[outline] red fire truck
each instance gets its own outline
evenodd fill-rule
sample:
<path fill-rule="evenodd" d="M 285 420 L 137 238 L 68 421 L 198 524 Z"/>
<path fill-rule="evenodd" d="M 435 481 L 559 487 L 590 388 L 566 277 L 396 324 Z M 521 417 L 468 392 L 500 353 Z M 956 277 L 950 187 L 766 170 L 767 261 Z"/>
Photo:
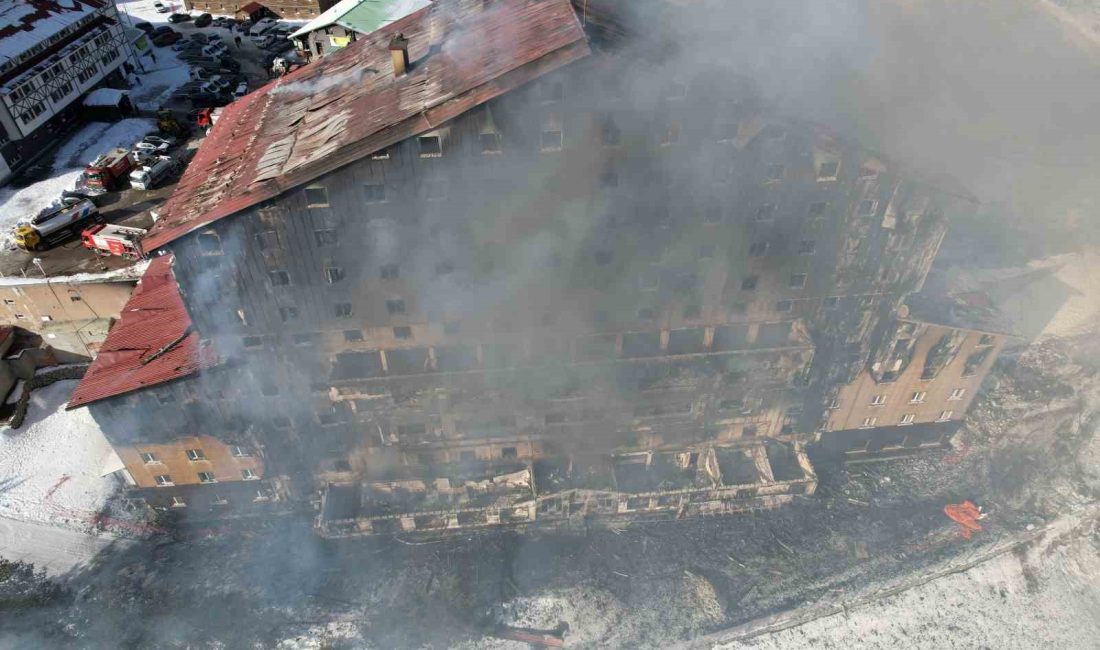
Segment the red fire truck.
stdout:
<path fill-rule="evenodd" d="M 109 224 L 98 224 L 83 230 L 82 235 L 82 242 L 84 247 L 93 251 L 98 255 L 115 255 L 124 257 L 128 259 L 137 259 L 141 256 L 140 239 L 147 231 L 143 229 Z"/>
<path fill-rule="evenodd" d="M 86 167 L 83 176 L 83 185 L 90 188 L 96 188 L 104 190 L 116 190 L 121 180 L 126 178 L 133 167 L 133 163 L 128 150 L 121 148 L 116 148 L 98 157 Z"/>

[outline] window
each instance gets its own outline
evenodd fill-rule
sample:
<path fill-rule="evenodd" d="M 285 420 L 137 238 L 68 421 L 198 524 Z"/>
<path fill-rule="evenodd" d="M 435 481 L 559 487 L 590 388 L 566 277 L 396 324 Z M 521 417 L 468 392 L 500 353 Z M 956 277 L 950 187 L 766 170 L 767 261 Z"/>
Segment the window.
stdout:
<path fill-rule="evenodd" d="M 941 422 L 950 420 L 953 415 L 953 410 L 943 410 L 936 421 Z"/>
<path fill-rule="evenodd" d="M 665 125 L 660 135 L 659 144 L 661 147 L 669 146 L 678 142 L 680 133 L 680 128 L 679 124 L 670 122 Z"/>
<path fill-rule="evenodd" d="M 199 472 L 198 475 L 199 481 L 202 483 L 212 483 L 216 482 L 214 474 L 211 472 Z"/>
<path fill-rule="evenodd" d="M 806 274 L 800 274 L 791 274 L 789 281 L 789 287 L 793 289 L 801 289 L 805 287 L 807 276 Z"/>
<path fill-rule="evenodd" d="M 353 315 L 352 303 L 337 303 L 334 307 L 334 315 L 338 318 L 349 318 Z"/>
<path fill-rule="evenodd" d="M 995 340 L 993 335 L 989 334 L 982 334 L 976 346 L 979 347 L 985 347 L 992 346 Z"/>
<path fill-rule="evenodd" d="M 222 255 L 222 249 L 219 235 L 215 232 L 203 232 L 198 237 L 198 246 L 202 255 Z"/>
<path fill-rule="evenodd" d="M 188 459 L 192 461 L 196 461 L 205 460 L 204 452 L 200 449 L 189 449 L 185 451 Z"/>
<path fill-rule="evenodd" d="M 859 205 L 859 216 L 874 216 L 877 210 L 877 200 L 862 200 Z"/>
<path fill-rule="evenodd" d="M 11 306 L 15 304 L 15 300 L 11 299 L 4 299 L 3 301 L 5 305 L 7 305 Z"/>
<path fill-rule="evenodd" d="M 656 317 L 656 313 L 654 309 L 646 307 L 638 310 L 637 315 L 640 320 L 654 320 Z"/>
<path fill-rule="evenodd" d="M 305 188 L 305 195 L 306 203 L 308 208 L 314 208 L 329 207 L 329 202 L 327 190 L 324 186 L 312 186 Z"/>
<path fill-rule="evenodd" d="M 82 301 L 82 296 L 75 290 L 69 290 L 69 296 L 71 302 L 77 302 Z M 5 304 L 14 304 L 14 301 L 5 300 Z"/>
<path fill-rule="evenodd" d="M 382 279 L 397 279 L 399 276 L 399 264 L 385 264 L 380 269 L 380 275 Z"/>
<path fill-rule="evenodd" d="M 281 248 L 276 230 L 271 230 L 258 233 L 255 235 L 256 245 L 259 250 L 271 250 Z"/>
<path fill-rule="evenodd" d="M 798 252 L 799 255 L 813 255 L 815 252 L 816 244 L 815 240 L 801 240 L 799 245 Z"/>
<path fill-rule="evenodd" d="M 620 130 L 611 118 L 607 118 L 602 125 L 601 132 L 601 138 L 603 146 L 616 146 L 620 144 L 621 135 Z"/>
<path fill-rule="evenodd" d="M 715 126 L 717 140 L 721 143 L 733 143 L 737 138 L 739 127 L 738 122 L 720 122 Z"/>
<path fill-rule="evenodd" d="M 286 286 L 290 284 L 290 277 L 288 272 L 284 270 L 274 270 L 269 272 L 269 278 L 273 286 Z"/>
<path fill-rule="evenodd" d="M 793 301 L 787 300 L 783 300 L 776 303 L 776 312 L 788 312 L 792 311 L 793 307 Z"/>
<path fill-rule="evenodd" d="M 501 458 L 518 458 L 518 451 L 516 447 L 504 447 L 501 451 Z"/>
<path fill-rule="evenodd" d="M 878 174 L 877 170 L 865 166 L 860 168 L 859 175 L 861 179 L 875 178 Z"/>
<path fill-rule="evenodd" d="M 140 455 L 142 462 L 146 464 L 150 464 L 159 462 L 156 457 L 154 453 L 141 453 Z"/>
<path fill-rule="evenodd" d="M 380 203 L 386 200 L 385 186 L 382 184 L 366 184 L 364 187 L 364 198 L 367 203 Z"/>
<path fill-rule="evenodd" d="M 478 136 L 482 154 L 496 154 L 501 153 L 501 148 L 500 137 L 498 133 L 491 132 L 487 133 L 483 133 Z"/>
<path fill-rule="evenodd" d="M 902 416 L 899 422 L 899 425 L 910 425 L 914 423 L 915 418 L 915 414 L 911 413 L 907 413 Z"/>
<path fill-rule="evenodd" d="M 877 394 L 872 397 L 871 404 L 873 406 L 881 406 L 886 404 L 886 396 L 882 394 Z"/>
<path fill-rule="evenodd" d="M 817 178 L 819 181 L 836 180 L 838 176 L 839 166 L 839 162 L 824 162 L 818 166 Z"/>
<path fill-rule="evenodd" d="M 919 391 L 912 393 L 910 403 L 915 404 L 924 403 L 926 396 L 926 391 Z"/>
<path fill-rule="evenodd" d="M 395 338 L 400 339 L 408 339 L 412 338 L 412 332 L 410 327 L 406 326 L 393 327 L 393 334 Z"/>
<path fill-rule="evenodd" d="M 219 506 L 223 506 L 228 505 L 229 502 L 224 496 L 215 494 L 212 500 L 212 505 Z"/>
<path fill-rule="evenodd" d="M 280 317 L 283 322 L 289 322 L 297 319 L 299 314 L 296 307 L 280 307 Z"/>
<path fill-rule="evenodd" d="M 862 424 L 860 428 L 871 428 L 875 426 L 877 422 L 877 417 L 868 417 L 864 419 Z"/>
<path fill-rule="evenodd" d="M 808 216 L 815 219 L 824 217 L 828 203 L 822 202 L 814 202 L 809 205 L 808 212 Z"/>
<path fill-rule="evenodd" d="M 232 455 L 235 457 L 249 457 L 252 455 L 249 449 L 245 447 L 239 446 L 232 446 L 231 449 Z"/>
<path fill-rule="evenodd" d="M 247 336 L 242 338 L 242 346 L 247 349 L 255 349 L 263 347 L 264 343 L 264 340 L 262 336 Z"/>
<path fill-rule="evenodd" d="M 315 230 L 314 233 L 316 245 L 319 247 L 335 246 L 338 242 L 338 237 L 335 230 L 327 229 L 320 230 Z"/>
<path fill-rule="evenodd" d="M 330 284 L 334 284 L 344 279 L 345 275 L 344 269 L 341 267 L 325 267 L 325 273 L 326 281 Z"/>
<path fill-rule="evenodd" d="M 26 318 L 27 317 L 23 314 L 17 313 L 14 315 L 17 320 L 25 320 Z"/>
<path fill-rule="evenodd" d="M 754 214 L 754 220 L 759 221 L 764 221 L 773 218 L 776 208 L 775 204 L 769 203 L 758 206 Z"/>
<path fill-rule="evenodd" d="M 361 330 L 355 329 L 353 330 L 346 330 L 343 332 L 344 340 L 347 342 L 360 342 L 364 341 L 364 336 Z"/>
<path fill-rule="evenodd" d="M 564 94 L 564 87 L 562 82 L 548 82 L 540 87 L 541 100 L 544 102 L 551 102 L 562 101 Z"/>
<path fill-rule="evenodd" d="M 779 181 L 783 179 L 785 171 L 785 167 L 781 164 L 770 164 L 767 168 L 767 181 Z"/>
<path fill-rule="evenodd" d="M 259 478 L 252 469 L 245 468 L 241 470 L 241 475 L 243 480 L 256 480 Z"/>
<path fill-rule="evenodd" d="M 841 403 L 839 399 L 833 399 L 830 403 L 828 407 L 829 410 L 837 410 L 841 407 Z"/>
<path fill-rule="evenodd" d="M 560 151 L 563 146 L 563 138 L 561 130 L 544 130 L 541 134 L 540 147 L 542 151 Z"/>
<path fill-rule="evenodd" d="M 762 257 L 766 255 L 769 246 L 768 242 L 762 241 L 754 242 L 750 245 L 749 252 L 749 257 Z"/>
<path fill-rule="evenodd" d="M 757 287 L 759 277 L 755 275 L 751 275 L 743 278 L 741 284 L 741 291 L 754 291 Z"/>
<path fill-rule="evenodd" d="M 301 346 L 311 346 L 316 344 L 319 339 L 319 335 L 316 333 L 302 333 L 298 334 L 293 334 L 292 339 L 294 345 Z"/>
<path fill-rule="evenodd" d="M 426 135 L 417 137 L 420 158 L 442 157 L 442 149 L 441 138 L 437 135 Z"/>
<path fill-rule="evenodd" d="M 690 304 L 685 306 L 683 312 L 683 317 L 686 319 L 697 319 L 701 317 L 701 306 L 697 304 Z"/>
<path fill-rule="evenodd" d="M 948 399 L 953 401 L 962 399 L 966 392 L 966 388 L 955 388 L 952 392 Z"/>
<path fill-rule="evenodd" d="M 406 313 L 406 308 L 405 301 L 401 299 L 393 299 L 389 300 L 386 300 L 386 304 L 387 312 L 391 315 Z"/>
<path fill-rule="evenodd" d="M 186 501 L 182 497 L 176 496 L 171 497 L 171 508 L 182 508 L 187 506 Z"/>
<path fill-rule="evenodd" d="M 170 486 L 174 485 L 173 481 L 169 475 L 158 475 L 154 477 L 154 479 L 157 486 Z"/>

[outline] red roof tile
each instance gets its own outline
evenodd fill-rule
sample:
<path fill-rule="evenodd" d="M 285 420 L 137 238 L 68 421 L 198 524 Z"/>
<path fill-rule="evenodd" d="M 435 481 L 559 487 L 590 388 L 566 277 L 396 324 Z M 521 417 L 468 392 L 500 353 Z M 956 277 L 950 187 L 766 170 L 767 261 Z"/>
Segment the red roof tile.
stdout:
<path fill-rule="evenodd" d="M 325 57 L 286 75 L 226 107 L 143 242 L 145 250 L 152 251 L 196 229 L 257 204 L 404 139 L 432 129 L 470 109 L 561 66 L 590 54 L 585 35 L 569 0 L 495 0 L 483 4 L 459 0 L 439 0 Z M 388 44 L 397 32 L 409 39 L 410 72 L 395 80 Z"/>
<path fill-rule="evenodd" d="M 71 397 L 67 408 L 71 409 L 104 399 L 184 377 L 201 369 L 215 366 L 218 361 L 213 350 L 200 344 L 199 334 L 191 330 L 192 322 L 181 297 L 172 269 L 173 257 L 167 254 L 152 260 L 123 310 L 120 319 L 111 329 L 99 352 Z"/>

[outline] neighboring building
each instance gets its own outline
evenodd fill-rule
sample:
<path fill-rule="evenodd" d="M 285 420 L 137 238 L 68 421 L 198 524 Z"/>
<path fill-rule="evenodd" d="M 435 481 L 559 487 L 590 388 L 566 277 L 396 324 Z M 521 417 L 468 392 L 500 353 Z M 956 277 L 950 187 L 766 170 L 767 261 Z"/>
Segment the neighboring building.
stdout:
<path fill-rule="evenodd" d="M 8 168 L 0 175 L 0 182 L 43 148 L 68 123 L 79 118 L 81 96 L 106 81 L 122 84 L 123 78 L 119 71 L 128 55 L 130 37 L 119 21 L 113 0 L 4 0 L 0 5 L 0 152 Z"/>
<path fill-rule="evenodd" d="M 145 264 L 140 262 L 135 267 L 101 273 L 87 273 L 69 276 L 14 278 L 0 278 L 0 323 L 17 326 L 40 335 L 51 348 L 90 358 L 95 356 L 111 325 L 120 315 Z"/>
<path fill-rule="evenodd" d="M 324 492 L 320 531 L 329 535 L 402 531 L 434 534 L 463 528 L 701 515 L 780 505 L 817 487 L 804 445 L 816 438 L 820 400 L 863 369 L 906 295 L 922 286 L 957 200 L 881 157 L 813 126 L 777 119 L 748 86 L 700 63 L 691 69 L 633 52 L 595 52 L 569 0 L 440 0 L 227 106 L 144 241 L 146 251 L 170 250 L 186 311 L 225 364 L 197 374 L 198 382 L 226 367 L 234 372 L 232 405 L 243 424 L 191 430 L 224 441 L 250 430 L 271 474 L 291 477 L 300 493 Z M 162 435 L 151 398 L 131 405 L 135 441 Z M 125 369 L 106 366 L 88 377 L 126 376 Z M 83 404 L 84 380 L 70 407 Z"/>
<path fill-rule="evenodd" d="M 288 20 L 308 20 L 318 16 L 333 4 L 333 0 L 266 0 L 262 3 L 252 2 L 242 5 L 224 0 L 184 0 L 184 6 L 188 11 L 199 12 L 206 12 L 217 15 L 230 15 L 240 19 L 257 20 L 267 17 L 281 18 Z"/>
<path fill-rule="evenodd" d="M 430 0 L 342 0 L 293 33 L 290 37 L 299 40 L 300 48 L 316 58 L 340 49 L 353 42 L 360 36 L 369 34 L 430 4 Z"/>
<path fill-rule="evenodd" d="M 172 256 L 161 256 L 151 261 L 118 320 L 69 402 L 69 409 L 87 405 L 126 468 L 122 472 L 127 483 L 133 487 L 132 495 L 157 508 L 184 509 L 192 519 L 265 512 L 281 499 L 277 481 L 266 474 L 262 447 L 236 409 L 246 398 L 233 368 L 223 364 L 192 328 L 172 271 Z"/>

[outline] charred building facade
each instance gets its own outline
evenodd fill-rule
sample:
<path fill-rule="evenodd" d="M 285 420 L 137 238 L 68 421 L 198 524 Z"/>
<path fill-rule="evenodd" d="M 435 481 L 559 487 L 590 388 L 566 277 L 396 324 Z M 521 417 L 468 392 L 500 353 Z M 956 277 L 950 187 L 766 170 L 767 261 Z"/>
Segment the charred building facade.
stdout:
<path fill-rule="evenodd" d="M 206 410 L 190 434 L 247 436 L 272 476 L 288 477 L 289 495 L 322 493 L 320 530 L 329 535 L 393 532 L 443 532 L 476 527 L 715 514 L 777 505 L 814 492 L 817 480 L 805 450 L 822 428 L 821 405 L 867 366 L 906 295 L 920 287 L 939 246 L 954 200 L 883 158 L 814 126 L 775 119 L 747 84 L 655 54 L 602 47 L 588 35 L 568 0 L 472 2 L 441 0 L 228 106 L 145 241 L 146 251 L 171 250 L 170 265 L 193 323 L 186 331 L 223 360 L 188 382 L 225 372 L 234 393 L 203 392 L 226 407 Z"/>

